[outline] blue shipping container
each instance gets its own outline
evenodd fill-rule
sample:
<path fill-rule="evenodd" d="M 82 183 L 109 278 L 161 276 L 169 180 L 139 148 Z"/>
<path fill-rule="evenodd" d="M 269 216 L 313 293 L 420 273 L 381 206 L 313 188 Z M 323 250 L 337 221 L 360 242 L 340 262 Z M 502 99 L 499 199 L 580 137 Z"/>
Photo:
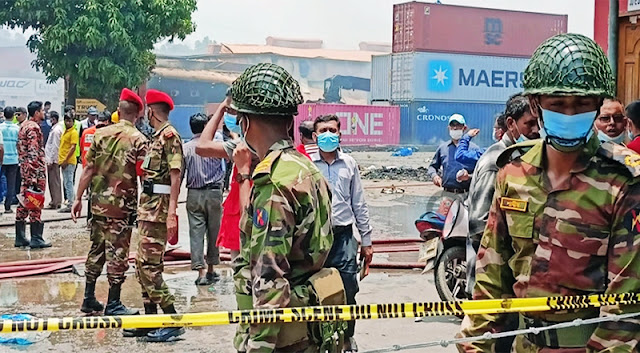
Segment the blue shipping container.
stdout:
<path fill-rule="evenodd" d="M 505 109 L 505 104 L 489 103 L 467 103 L 432 101 L 414 101 L 412 102 L 395 102 L 400 108 L 401 119 L 400 134 L 400 144 L 437 146 L 443 142 L 450 140 L 448 129 L 448 119 L 453 114 L 460 114 L 464 116 L 469 129 L 478 127 L 481 131 L 479 135 L 472 140 L 481 147 L 487 147 L 493 143 L 492 136 L 495 117 Z"/>
<path fill-rule="evenodd" d="M 205 113 L 205 107 L 203 106 L 177 105 L 174 109 L 170 114 L 169 119 L 170 123 L 176 128 L 181 137 L 183 141 L 187 141 L 191 139 L 193 135 L 190 126 L 189 121 L 191 116 L 197 113 Z"/>
<path fill-rule="evenodd" d="M 530 59 L 517 58 L 423 52 L 393 54 L 392 61 L 391 97 L 393 101 L 440 100 L 451 102 L 467 102 L 500 103 L 505 102 L 511 95 L 522 91 L 522 85 L 523 73 Z"/>

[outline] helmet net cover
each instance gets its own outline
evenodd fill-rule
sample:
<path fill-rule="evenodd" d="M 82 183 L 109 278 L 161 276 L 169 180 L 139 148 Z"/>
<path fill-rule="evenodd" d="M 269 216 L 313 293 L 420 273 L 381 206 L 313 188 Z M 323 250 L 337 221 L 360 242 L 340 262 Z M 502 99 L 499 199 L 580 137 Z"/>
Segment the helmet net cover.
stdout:
<path fill-rule="evenodd" d="M 539 46 L 534 53 L 524 73 L 523 82 L 525 95 L 539 94 L 613 97 L 615 93 L 615 82 L 608 59 L 601 48 L 591 38 L 578 34 L 560 34 L 548 39 Z"/>
<path fill-rule="evenodd" d="M 261 115 L 287 115 L 285 116 L 297 115 L 298 111 L 298 105 L 302 103 L 303 99 L 298 82 L 283 68 L 274 64 L 262 63 L 253 66 L 245 70 L 240 77 L 233 82 L 231 90 L 232 100 L 231 108 L 239 112 Z"/>

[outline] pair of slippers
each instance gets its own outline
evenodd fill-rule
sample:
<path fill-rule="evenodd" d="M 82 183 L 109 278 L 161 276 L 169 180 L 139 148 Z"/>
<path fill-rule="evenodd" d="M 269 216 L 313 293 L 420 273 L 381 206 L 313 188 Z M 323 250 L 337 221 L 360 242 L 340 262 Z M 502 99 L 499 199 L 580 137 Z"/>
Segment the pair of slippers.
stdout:
<path fill-rule="evenodd" d="M 220 275 L 215 272 L 211 273 L 207 272 L 205 277 L 199 277 L 195 280 L 195 284 L 199 286 L 207 286 L 212 284 L 216 282 L 220 279 Z"/>

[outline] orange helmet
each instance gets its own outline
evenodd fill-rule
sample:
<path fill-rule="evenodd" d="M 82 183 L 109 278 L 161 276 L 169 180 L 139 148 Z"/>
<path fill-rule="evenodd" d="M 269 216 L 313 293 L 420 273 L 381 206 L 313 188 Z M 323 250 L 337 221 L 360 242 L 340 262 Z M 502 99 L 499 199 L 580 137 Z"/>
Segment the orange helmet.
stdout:
<path fill-rule="evenodd" d="M 29 210 L 41 210 L 44 205 L 45 197 L 44 192 L 31 189 L 27 189 L 24 193 L 24 195 L 22 194 L 17 195 L 17 197 L 22 206 Z"/>

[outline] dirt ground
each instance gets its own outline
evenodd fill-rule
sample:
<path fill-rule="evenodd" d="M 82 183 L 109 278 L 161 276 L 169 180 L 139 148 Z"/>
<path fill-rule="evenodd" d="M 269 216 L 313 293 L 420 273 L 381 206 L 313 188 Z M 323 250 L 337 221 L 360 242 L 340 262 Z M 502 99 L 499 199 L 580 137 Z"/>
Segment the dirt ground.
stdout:
<path fill-rule="evenodd" d="M 234 352 L 231 342 L 235 326 L 219 326 L 215 327 L 189 328 L 181 341 L 164 344 L 153 344 L 122 338 L 120 330 L 102 330 L 75 332 L 58 332 L 40 336 L 41 341 L 26 347 L 0 346 L 0 352 L 24 351 L 34 352 Z M 374 239 L 403 238 L 419 238 L 413 222 L 426 210 L 437 206 L 439 190 L 430 183 L 365 180 L 366 198 L 370 208 Z M 28 313 L 40 317 L 57 317 L 78 316 L 84 288 L 84 278 L 74 274 L 59 274 L 18 279 L 0 280 L 0 313 Z M 376 349 L 453 338 L 461 322 L 456 318 L 442 317 L 416 322 L 412 319 L 400 319 L 359 321 L 356 328 L 356 336 L 361 352 Z M 195 287 L 196 273 L 187 266 L 166 268 L 165 278 L 176 299 L 176 306 L 179 312 L 203 312 L 235 309 L 231 268 L 225 262 L 217 268 L 222 277 L 221 281 L 209 287 Z M 422 274 L 417 270 L 372 270 L 370 276 L 361 282 L 358 303 L 422 302 L 439 300 L 433 282 L 433 273 Z M 49 222 L 45 227 L 45 238 L 53 242 L 54 247 L 46 250 L 18 250 L 13 247 L 14 227 L 0 227 L 0 262 L 30 259 L 86 255 L 89 247 L 88 233 L 82 220 L 77 224 L 70 221 Z M 427 164 L 430 157 L 426 152 L 409 157 L 391 157 L 388 152 L 353 153 L 361 165 L 387 165 L 391 163 L 418 166 Z M 131 272 L 123 287 L 122 301 L 131 307 L 142 308 L 139 285 Z M 179 204 L 180 236 L 178 247 L 189 248 L 188 226 L 185 205 Z M 375 261 L 392 261 L 413 262 L 417 261 L 417 253 L 397 254 L 375 254 Z M 102 303 L 106 300 L 108 288 L 106 278 L 102 275 L 97 284 L 97 297 Z M 455 352 L 455 347 L 406 350 L 404 352 Z M 389 194 L 391 185 L 404 189 L 404 194 L 398 190 Z M 135 230 L 131 250 L 135 251 L 137 236 Z M 9 223 L 12 217 L 6 214 L 0 220 Z"/>

